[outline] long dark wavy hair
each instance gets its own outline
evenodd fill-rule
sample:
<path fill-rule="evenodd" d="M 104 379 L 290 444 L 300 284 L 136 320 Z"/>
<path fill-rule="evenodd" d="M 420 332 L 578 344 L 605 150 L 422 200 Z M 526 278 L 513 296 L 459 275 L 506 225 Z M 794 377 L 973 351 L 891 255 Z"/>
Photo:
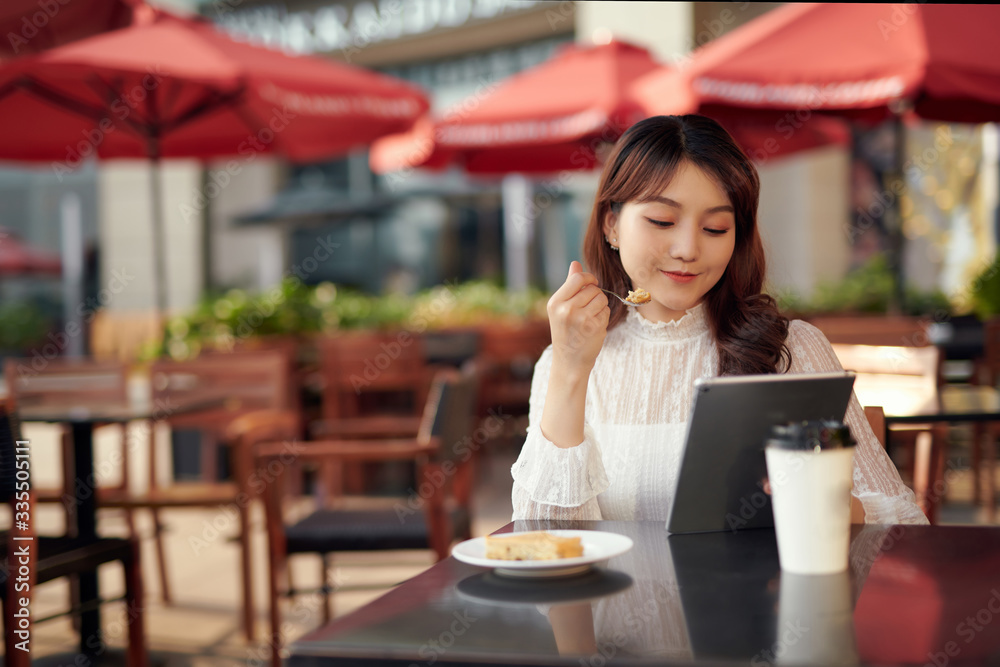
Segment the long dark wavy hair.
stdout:
<path fill-rule="evenodd" d="M 610 211 L 617 214 L 626 202 L 646 202 L 665 190 L 682 163 L 689 162 L 709 174 L 726 194 L 735 212 L 735 249 L 721 280 L 705 295 L 706 314 L 718 348 L 720 376 L 784 372 L 790 366 L 791 354 L 787 346 L 788 320 L 780 312 L 774 299 L 762 291 L 766 273 L 765 255 L 757 227 L 757 212 L 760 186 L 758 174 L 751 161 L 723 127 L 710 118 L 697 115 L 651 117 L 636 123 L 620 137 L 605 162 L 583 248 L 586 262 L 602 286 L 619 293 L 634 289 L 618 255 L 605 240 L 603 225 Z M 609 329 L 621 323 L 626 316 L 626 307 L 612 298 Z"/>

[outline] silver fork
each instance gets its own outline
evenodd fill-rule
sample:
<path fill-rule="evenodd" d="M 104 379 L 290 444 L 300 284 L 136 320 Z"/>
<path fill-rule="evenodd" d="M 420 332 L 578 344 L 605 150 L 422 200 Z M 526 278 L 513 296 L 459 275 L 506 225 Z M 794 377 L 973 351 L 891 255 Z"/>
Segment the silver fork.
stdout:
<path fill-rule="evenodd" d="M 635 307 L 639 307 L 649 302 L 641 303 L 634 303 L 626 299 L 611 291 L 607 290 L 603 288 L 598 288 L 600 289 L 608 294 L 613 296 L 624 304 L 628 306 Z"/>

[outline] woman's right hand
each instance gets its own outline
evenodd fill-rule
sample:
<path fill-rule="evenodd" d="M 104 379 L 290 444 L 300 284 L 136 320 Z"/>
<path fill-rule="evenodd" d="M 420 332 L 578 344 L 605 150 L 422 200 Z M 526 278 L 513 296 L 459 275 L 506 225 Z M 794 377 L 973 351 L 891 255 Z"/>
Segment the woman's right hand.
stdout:
<path fill-rule="evenodd" d="M 547 302 L 547 310 L 552 336 L 553 364 L 564 370 L 574 370 L 589 373 L 593 368 L 606 336 L 610 313 L 608 298 L 597 286 L 598 282 L 594 275 L 583 271 L 581 264 L 573 260 L 566 280 Z"/>

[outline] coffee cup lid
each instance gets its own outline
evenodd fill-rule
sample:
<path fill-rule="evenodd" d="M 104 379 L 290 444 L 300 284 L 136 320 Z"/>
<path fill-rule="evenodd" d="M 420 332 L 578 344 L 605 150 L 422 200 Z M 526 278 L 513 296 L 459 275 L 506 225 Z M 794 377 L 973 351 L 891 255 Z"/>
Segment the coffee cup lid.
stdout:
<path fill-rule="evenodd" d="M 774 425 L 765 443 L 766 446 L 780 449 L 806 451 L 819 451 L 852 447 L 856 444 L 847 425 L 840 421 L 834 420 L 815 420 Z"/>

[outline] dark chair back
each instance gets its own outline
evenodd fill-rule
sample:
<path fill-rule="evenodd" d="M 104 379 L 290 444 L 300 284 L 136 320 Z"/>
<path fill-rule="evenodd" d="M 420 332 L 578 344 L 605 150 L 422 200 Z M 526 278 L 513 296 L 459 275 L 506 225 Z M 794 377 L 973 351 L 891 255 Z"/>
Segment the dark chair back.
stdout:
<path fill-rule="evenodd" d="M 475 365 L 466 364 L 461 371 L 439 373 L 431 390 L 437 393 L 437 404 L 430 427 L 430 434 L 437 438 L 441 444 L 439 452 L 435 458 L 441 461 L 466 461 L 475 447 L 471 440 L 477 408 L 479 379 Z"/>
<path fill-rule="evenodd" d="M 473 358 L 479 353 L 481 334 L 478 330 L 472 329 L 468 330 L 427 331 L 422 335 L 427 363 L 435 365 L 459 367 L 468 360 Z"/>
<path fill-rule="evenodd" d="M 475 455 L 482 444 L 482 438 L 475 438 L 473 431 L 477 421 L 478 392 L 481 381 L 478 364 L 470 360 L 459 370 L 442 370 L 435 374 L 418 439 L 426 442 L 432 440 L 437 441 L 437 447 L 424 464 L 417 467 L 418 485 L 424 478 L 436 485 L 433 479 L 446 480 L 439 490 L 429 498 L 427 510 L 432 546 L 441 558 L 446 555 L 452 537 L 471 538 L 471 517 L 469 509 L 474 473 Z"/>

